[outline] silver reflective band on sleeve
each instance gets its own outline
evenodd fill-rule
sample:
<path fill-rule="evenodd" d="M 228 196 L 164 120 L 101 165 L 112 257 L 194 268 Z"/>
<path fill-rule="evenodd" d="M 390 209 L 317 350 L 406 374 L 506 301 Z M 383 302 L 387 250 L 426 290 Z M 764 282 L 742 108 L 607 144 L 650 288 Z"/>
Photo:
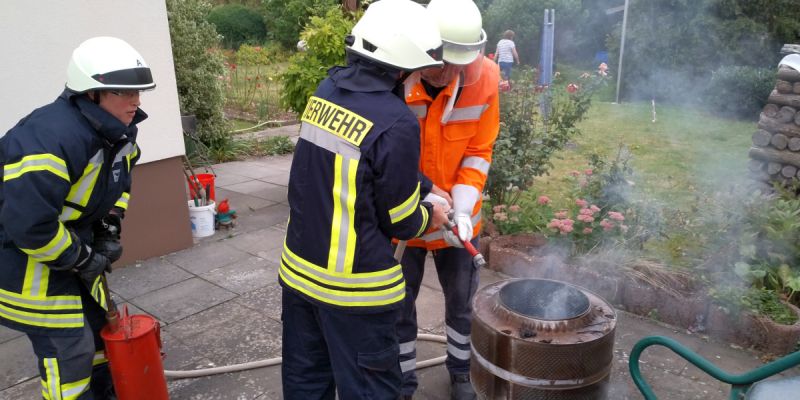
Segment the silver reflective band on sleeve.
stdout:
<path fill-rule="evenodd" d="M 417 118 L 424 118 L 427 116 L 427 112 L 428 108 L 426 105 L 410 105 L 408 106 L 411 110 L 415 114 Z"/>
<path fill-rule="evenodd" d="M 475 169 L 481 172 L 485 175 L 488 175 L 489 169 L 491 164 L 483 158 L 475 156 L 470 156 L 463 159 L 461 164 L 461 168 L 470 168 Z"/>
<path fill-rule="evenodd" d="M 338 136 L 332 134 L 325 130 L 308 123 L 302 123 L 300 130 L 300 137 L 312 143 L 333 153 L 338 154 L 353 159 L 360 159 L 360 148 L 345 140 Z"/>
<path fill-rule="evenodd" d="M 50 154 L 38 154 L 26 156 L 19 162 L 12 164 L 8 164 L 4 166 L 4 172 L 3 181 L 8 181 L 18 177 L 28 172 L 37 171 L 48 171 L 68 181 L 70 181 L 66 164 L 62 159 Z"/>
<path fill-rule="evenodd" d="M 412 341 L 401 343 L 399 344 L 400 354 L 406 354 L 414 352 L 416 347 L 416 340 L 412 340 Z"/>
<path fill-rule="evenodd" d="M 17 306 L 31 309 L 42 310 L 70 310 L 68 309 L 82 310 L 82 304 L 80 298 L 76 296 L 63 298 L 55 297 L 47 297 L 43 299 L 35 299 L 18 295 L 15 296 L 10 293 L 0 289 L 0 301 L 8 303 Z M 36 267 L 40 266 L 45 269 L 47 267 L 39 263 Z"/>
<path fill-rule="evenodd" d="M 401 372 L 403 373 L 415 370 L 417 361 L 416 358 L 415 358 L 400 362 Z"/>
<path fill-rule="evenodd" d="M 448 122 L 458 122 L 467 121 L 478 120 L 482 114 L 489 106 L 484 104 L 475 106 L 453 108 L 451 114 L 449 115 Z"/>

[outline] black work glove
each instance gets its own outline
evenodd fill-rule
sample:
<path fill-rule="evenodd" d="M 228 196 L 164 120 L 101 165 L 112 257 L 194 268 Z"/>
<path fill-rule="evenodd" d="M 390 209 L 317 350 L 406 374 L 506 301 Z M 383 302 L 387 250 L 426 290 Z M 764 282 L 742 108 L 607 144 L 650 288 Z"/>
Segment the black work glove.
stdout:
<path fill-rule="evenodd" d="M 94 242 L 92 248 L 97 252 L 107 257 L 111 263 L 115 262 L 121 257 L 123 249 L 120 243 L 121 223 L 121 217 L 115 214 L 111 213 L 94 223 Z"/>
<path fill-rule="evenodd" d="M 106 256 L 86 245 L 82 245 L 78 259 L 74 267 L 79 277 L 86 285 L 90 290 L 93 288 L 95 280 L 105 271 L 111 272 L 111 262 Z"/>

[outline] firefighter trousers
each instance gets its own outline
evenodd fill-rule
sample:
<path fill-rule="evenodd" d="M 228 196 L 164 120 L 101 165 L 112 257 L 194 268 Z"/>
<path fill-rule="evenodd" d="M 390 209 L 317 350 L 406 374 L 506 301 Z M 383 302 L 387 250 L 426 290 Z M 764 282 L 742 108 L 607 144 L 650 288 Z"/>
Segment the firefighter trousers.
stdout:
<path fill-rule="evenodd" d="M 283 323 L 282 372 L 283 394 L 285 400 L 333 400 L 337 391 L 339 399 L 358 400 L 396 400 L 400 391 L 401 378 L 398 357 L 398 345 L 395 326 L 399 313 L 398 309 L 375 313 L 353 314 L 315 304 L 283 287 L 281 319 Z"/>
<path fill-rule="evenodd" d="M 471 302 L 479 284 L 479 272 L 468 252 L 462 248 L 450 247 L 433 251 L 433 259 L 438 277 L 445 299 L 445 326 L 447 342 L 447 351 L 446 366 L 450 375 L 469 374 L 470 363 Z M 407 247 L 402 258 L 403 275 L 406 280 L 406 294 L 398 325 L 398 331 L 400 346 L 400 360 L 403 379 L 402 394 L 406 396 L 412 395 L 418 385 L 415 372 L 416 356 L 416 341 L 418 328 L 415 302 L 418 296 L 425 270 L 425 262 L 428 251 L 424 248 Z M 479 240 L 475 238 L 471 242 L 477 249 Z"/>
<path fill-rule="evenodd" d="M 42 397 L 47 400 L 109 400 L 116 399 L 108 363 L 105 357 L 104 344 L 98 333 L 106 323 L 105 312 L 86 291 L 82 290 L 81 295 L 84 313 L 84 328 L 78 336 L 66 336 L 27 334 L 37 358 L 42 387 Z"/>

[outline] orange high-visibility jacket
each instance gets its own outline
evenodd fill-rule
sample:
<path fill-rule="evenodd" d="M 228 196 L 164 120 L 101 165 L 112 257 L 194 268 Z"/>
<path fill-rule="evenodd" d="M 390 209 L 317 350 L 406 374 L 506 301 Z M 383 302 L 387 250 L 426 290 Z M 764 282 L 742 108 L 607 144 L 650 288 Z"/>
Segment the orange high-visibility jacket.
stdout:
<path fill-rule="evenodd" d="M 495 63 L 484 57 L 481 75 L 478 81 L 461 89 L 461 93 L 455 98 L 459 85 L 458 80 L 454 80 L 433 99 L 427 94 L 421 82 L 407 82 L 405 89 L 406 102 L 419 119 L 421 135 L 420 171 L 436 185 L 449 193 L 455 184 L 469 185 L 477 189 L 478 193 L 482 193 L 492 159 L 492 150 L 499 131 L 499 100 L 498 96 L 499 70 Z M 407 246 L 422 247 L 432 250 L 448 247 L 440 230 L 431 228 L 421 238 L 409 240 Z M 473 208 L 473 238 L 480 232 L 481 202 L 480 197 Z"/>

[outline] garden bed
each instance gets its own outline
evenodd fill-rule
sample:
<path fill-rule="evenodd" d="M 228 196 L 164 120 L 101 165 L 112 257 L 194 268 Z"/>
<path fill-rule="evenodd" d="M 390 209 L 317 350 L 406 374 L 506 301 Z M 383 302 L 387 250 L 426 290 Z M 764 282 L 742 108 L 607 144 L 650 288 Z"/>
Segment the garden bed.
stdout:
<path fill-rule="evenodd" d="M 706 294 L 705 287 L 697 287 L 675 278 L 669 287 L 664 284 L 665 280 L 636 279 L 629 274 L 604 268 L 579 267 L 563 262 L 564 256 L 549 246 L 546 238 L 536 235 L 509 235 L 492 238 L 483 248 L 489 268 L 514 277 L 543 278 L 565 281 L 585 288 L 599 295 L 621 309 L 697 333 L 706 333 L 712 337 L 738 345 L 780 355 L 795 351 L 800 337 L 800 322 L 790 325 L 779 324 L 766 317 L 749 313 L 728 312 L 711 301 Z M 800 316 L 800 309 L 788 304 L 794 313 Z"/>

